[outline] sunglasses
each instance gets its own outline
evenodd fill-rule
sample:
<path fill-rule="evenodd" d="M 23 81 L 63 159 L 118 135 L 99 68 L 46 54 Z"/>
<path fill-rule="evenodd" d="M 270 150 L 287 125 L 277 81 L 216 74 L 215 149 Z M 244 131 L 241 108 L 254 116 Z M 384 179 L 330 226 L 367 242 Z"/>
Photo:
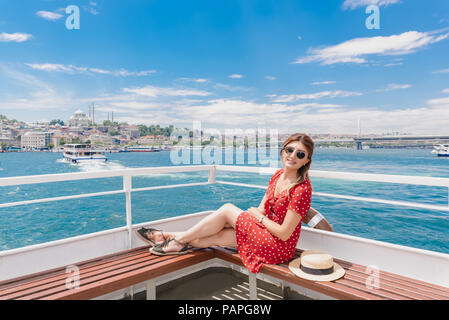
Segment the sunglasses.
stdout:
<path fill-rule="evenodd" d="M 302 159 L 304 158 L 306 154 L 302 151 L 298 151 L 296 154 L 296 156 L 299 158 L 297 159 Z M 286 147 L 285 149 L 286 153 L 290 155 L 291 154 L 293 153 L 295 149 L 292 147 Z"/>

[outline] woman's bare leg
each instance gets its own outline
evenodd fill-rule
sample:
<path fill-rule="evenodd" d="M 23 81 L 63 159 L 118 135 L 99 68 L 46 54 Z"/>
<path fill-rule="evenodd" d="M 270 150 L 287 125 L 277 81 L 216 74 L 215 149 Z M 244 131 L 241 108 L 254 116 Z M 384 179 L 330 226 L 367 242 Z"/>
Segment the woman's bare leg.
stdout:
<path fill-rule="evenodd" d="M 234 205 L 230 203 L 226 203 L 213 213 L 209 215 L 203 219 L 198 223 L 186 231 L 176 239 L 182 242 L 186 242 L 187 243 L 196 239 L 203 238 L 216 234 L 224 228 L 229 226 L 234 228 L 238 215 L 243 211 Z"/>
<path fill-rule="evenodd" d="M 208 237 L 216 235 L 225 228 L 231 227 L 234 232 L 234 238 L 235 234 L 234 228 L 238 216 L 243 210 L 230 203 L 226 203 L 217 210 L 203 219 L 198 223 L 190 228 L 186 231 L 179 234 L 175 235 L 175 239 L 184 243 L 189 243 L 197 240 L 196 245 L 203 245 L 209 242 L 218 241 L 218 239 L 222 239 L 221 235 L 214 238 L 207 239 Z M 182 245 L 175 241 L 171 241 L 164 249 L 165 252 L 172 251 L 176 251 L 182 248 Z M 227 235 L 230 233 L 224 233 Z"/>
<path fill-rule="evenodd" d="M 206 237 L 193 240 L 189 242 L 189 246 L 190 245 L 197 248 L 206 248 L 212 246 L 231 247 L 235 247 L 237 246 L 235 230 L 234 228 L 224 228 L 216 234 Z"/>

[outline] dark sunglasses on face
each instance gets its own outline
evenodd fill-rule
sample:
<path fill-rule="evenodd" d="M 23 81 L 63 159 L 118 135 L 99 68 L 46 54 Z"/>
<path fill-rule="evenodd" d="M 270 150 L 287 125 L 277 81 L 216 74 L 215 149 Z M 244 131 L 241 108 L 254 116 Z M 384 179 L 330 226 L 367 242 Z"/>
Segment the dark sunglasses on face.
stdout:
<path fill-rule="evenodd" d="M 298 151 L 296 154 L 296 155 L 298 158 L 299 159 L 303 159 L 305 157 L 305 153 L 301 151 Z M 295 149 L 291 147 L 286 147 L 285 150 L 288 153 L 286 154 L 291 154 L 293 153 Z"/>

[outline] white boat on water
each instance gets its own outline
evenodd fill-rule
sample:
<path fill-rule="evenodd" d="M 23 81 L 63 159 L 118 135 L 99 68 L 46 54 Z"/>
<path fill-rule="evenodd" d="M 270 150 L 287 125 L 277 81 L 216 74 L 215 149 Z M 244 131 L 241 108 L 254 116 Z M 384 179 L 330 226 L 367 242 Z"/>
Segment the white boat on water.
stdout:
<path fill-rule="evenodd" d="M 90 161 L 99 161 L 103 162 L 107 161 L 107 157 L 100 151 L 93 151 L 90 144 L 64 144 L 63 158 L 67 161 L 73 163 L 85 162 Z"/>
<path fill-rule="evenodd" d="M 434 145 L 434 149 L 431 151 L 434 155 L 435 154 L 440 157 L 449 157 L 449 145 L 445 145 L 442 144 L 438 145 Z"/>
<path fill-rule="evenodd" d="M 126 146 L 122 152 L 156 152 L 161 151 L 161 149 L 153 146 L 128 146 L 127 148 Z"/>

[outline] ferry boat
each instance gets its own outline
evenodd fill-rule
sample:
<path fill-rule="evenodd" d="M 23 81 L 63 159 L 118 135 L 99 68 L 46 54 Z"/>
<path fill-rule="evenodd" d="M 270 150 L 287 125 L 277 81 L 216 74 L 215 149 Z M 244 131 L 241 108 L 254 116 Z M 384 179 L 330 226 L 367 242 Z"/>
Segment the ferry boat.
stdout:
<path fill-rule="evenodd" d="M 437 154 L 437 156 L 442 157 L 449 157 L 449 145 L 445 145 L 439 144 L 441 145 L 434 145 L 434 150 L 433 148 L 432 153 Z"/>
<path fill-rule="evenodd" d="M 100 151 L 93 151 L 90 144 L 64 144 L 63 158 L 67 161 L 73 163 L 85 162 L 88 161 L 99 161 L 103 162 L 107 161 L 107 157 Z"/>
<path fill-rule="evenodd" d="M 162 150 L 153 146 L 128 146 L 127 148 L 126 146 L 122 152 L 158 152 Z"/>
<path fill-rule="evenodd" d="M 199 212 L 178 212 L 178 216 L 153 221 L 150 216 L 146 222 L 133 224 L 131 196 L 132 192 L 158 190 L 162 188 L 189 188 L 201 185 L 219 184 L 266 190 L 265 186 L 217 180 L 216 173 L 243 172 L 247 173 L 272 175 L 278 168 L 216 165 L 191 165 L 124 169 L 108 171 L 67 173 L 0 178 L 0 187 L 85 179 L 123 177 L 123 187 L 117 190 L 4 203 L 0 204 L 0 208 L 62 200 L 124 193 L 126 224 L 121 227 L 9 250 L 0 251 L 0 299 L 155 299 L 222 300 L 261 299 L 265 300 L 284 299 L 364 299 L 368 300 L 391 299 L 409 300 L 418 299 L 436 299 L 449 300 L 449 254 L 415 248 L 328 231 L 313 229 L 303 225 L 296 252 L 309 249 L 326 251 L 346 270 L 343 278 L 332 281 L 317 282 L 296 277 L 285 265 L 265 265 L 258 274 L 251 273 L 244 267 L 235 248 L 216 247 L 200 249 L 181 256 L 155 256 L 148 252 L 148 245 L 136 235 L 136 230 L 142 226 L 171 231 L 182 231 L 192 226 L 218 208 Z M 317 178 L 371 182 L 449 187 L 449 178 L 309 170 L 311 179 Z M 132 186 L 133 176 L 184 172 L 204 172 L 207 180 L 200 182 L 136 188 Z M 314 190 L 313 195 L 319 197 L 342 199 L 364 203 L 376 203 L 449 212 L 448 205 L 399 201 L 388 199 L 366 198 L 350 195 L 325 193 Z M 150 211 L 158 210 L 154 206 Z"/>

